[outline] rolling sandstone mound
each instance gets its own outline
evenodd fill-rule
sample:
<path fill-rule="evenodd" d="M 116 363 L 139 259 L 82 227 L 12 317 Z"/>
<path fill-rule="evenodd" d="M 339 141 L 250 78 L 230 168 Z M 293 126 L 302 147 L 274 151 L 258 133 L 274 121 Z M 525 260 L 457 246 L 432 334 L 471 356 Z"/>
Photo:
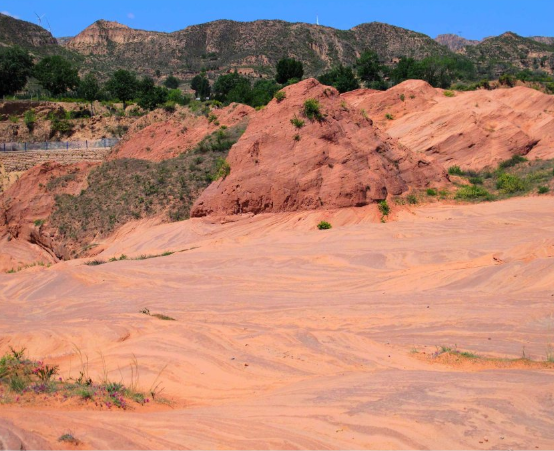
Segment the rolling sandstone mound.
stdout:
<path fill-rule="evenodd" d="M 466 169 L 481 169 L 488 166 L 493 166 L 515 154 L 526 155 L 530 158 L 554 158 L 554 97 L 529 88 L 521 87 L 488 91 L 455 92 L 453 97 L 446 96 L 443 90 L 433 88 L 424 81 L 408 80 L 384 92 L 377 92 L 370 90 L 358 90 L 343 95 L 344 99 L 354 106 L 364 109 L 371 118 L 388 133 L 416 153 L 422 153 L 447 166 L 456 164 Z M 392 119 L 387 119 L 387 114 L 392 115 Z"/>
<path fill-rule="evenodd" d="M 184 108 L 180 108 L 176 113 L 160 121 L 156 121 L 145 126 L 144 121 L 139 121 L 131 127 L 122 142 L 116 146 L 108 159 L 134 158 L 152 161 L 160 161 L 174 157 L 193 148 L 207 135 L 216 131 L 222 126 L 231 127 L 247 121 L 249 116 L 256 111 L 251 106 L 234 103 L 220 110 L 213 110 L 209 118 L 203 115 L 197 115 Z M 157 111 L 148 116 L 157 115 Z"/>
<path fill-rule="evenodd" d="M 193 207 L 192 216 L 219 215 L 337 208 L 365 205 L 385 199 L 390 194 L 399 195 L 413 187 L 419 188 L 448 181 L 444 171 L 425 158 L 418 158 L 409 150 L 375 127 L 369 118 L 356 109 L 350 108 L 343 102 L 337 90 L 322 85 L 313 78 L 283 89 L 287 97 L 279 103 L 276 99 L 253 117 L 246 132 L 231 150 L 228 159 L 230 174 L 222 180 L 212 183 L 204 192 Z M 304 102 L 309 99 L 317 99 L 324 118 L 311 120 L 303 114 Z M 290 121 L 295 117 L 304 121 L 304 125 L 297 129 Z"/>

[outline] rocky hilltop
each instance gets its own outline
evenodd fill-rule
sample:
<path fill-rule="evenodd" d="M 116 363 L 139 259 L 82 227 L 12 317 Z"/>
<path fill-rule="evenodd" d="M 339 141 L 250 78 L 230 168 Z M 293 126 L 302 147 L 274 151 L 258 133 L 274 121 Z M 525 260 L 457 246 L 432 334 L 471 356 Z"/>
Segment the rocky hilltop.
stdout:
<path fill-rule="evenodd" d="M 440 34 L 435 39 L 438 43 L 447 47 L 452 51 L 457 52 L 461 50 L 466 46 L 471 45 L 475 45 L 479 44 L 480 40 L 469 40 L 460 36 L 453 34 Z"/>
<path fill-rule="evenodd" d="M 171 71 L 178 74 L 196 73 L 203 68 L 222 71 L 233 67 L 241 68 L 259 75 L 269 74 L 278 60 L 288 55 L 304 61 L 307 75 L 315 75 L 338 63 L 351 64 L 367 48 L 375 49 L 386 62 L 402 56 L 421 58 L 431 55 L 445 55 L 450 51 L 425 35 L 401 28 L 376 22 L 357 26 L 350 30 L 339 30 L 327 27 L 301 23 L 293 23 L 277 20 L 260 20 L 252 22 L 240 22 L 221 20 L 193 26 L 171 33 L 165 33 L 135 30 L 115 22 L 99 20 L 65 43 L 67 48 L 88 57 L 88 63 L 101 71 L 121 67 L 129 68 L 141 73 L 153 74 L 157 68 L 165 73 Z"/>

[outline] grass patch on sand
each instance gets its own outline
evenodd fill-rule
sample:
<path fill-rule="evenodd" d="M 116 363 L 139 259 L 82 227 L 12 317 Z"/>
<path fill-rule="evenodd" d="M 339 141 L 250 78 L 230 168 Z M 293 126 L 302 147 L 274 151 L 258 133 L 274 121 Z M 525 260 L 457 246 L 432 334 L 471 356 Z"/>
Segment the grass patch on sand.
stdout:
<path fill-rule="evenodd" d="M 162 390 L 158 381 L 161 371 L 149 390 L 145 392 L 139 390 L 138 386 L 139 376 L 138 364 L 135 358 L 131 363 L 131 379 L 130 384 L 126 385 L 122 381 L 116 382 L 108 379 L 108 372 L 104 366 L 103 375 L 99 381 L 94 381 L 88 374 L 88 357 L 77 350 L 81 359 L 81 370 L 77 378 L 62 378 L 59 373 L 59 367 L 26 357 L 24 348 L 19 350 L 11 349 L 0 358 L 0 404 L 28 404 L 37 403 L 47 400 L 63 403 L 72 400 L 95 408 L 108 409 L 112 408 L 125 410 L 155 401 L 168 402 L 159 396 Z M 68 433 L 61 436 L 60 441 L 72 442 L 72 435 Z"/>

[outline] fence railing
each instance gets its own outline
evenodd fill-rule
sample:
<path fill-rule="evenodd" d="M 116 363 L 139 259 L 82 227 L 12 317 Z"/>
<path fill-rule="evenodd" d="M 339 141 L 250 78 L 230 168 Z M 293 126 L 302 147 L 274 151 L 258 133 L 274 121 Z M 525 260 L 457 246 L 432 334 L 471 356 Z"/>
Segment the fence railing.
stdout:
<path fill-rule="evenodd" d="M 53 141 L 31 142 L 10 142 L 0 143 L 0 152 L 17 151 L 58 150 L 72 150 L 83 149 L 106 148 L 112 147 L 119 142 L 119 138 L 102 138 L 104 139 L 75 141 Z"/>

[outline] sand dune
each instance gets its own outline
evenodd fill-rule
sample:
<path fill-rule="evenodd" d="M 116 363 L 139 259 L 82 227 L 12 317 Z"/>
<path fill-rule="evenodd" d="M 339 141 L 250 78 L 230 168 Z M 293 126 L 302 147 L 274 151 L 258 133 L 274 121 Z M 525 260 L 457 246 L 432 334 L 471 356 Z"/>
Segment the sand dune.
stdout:
<path fill-rule="evenodd" d="M 426 356 L 442 344 L 495 357 L 520 357 L 523 350 L 534 359 L 545 360 L 547 345 L 554 342 L 553 275 L 554 198 L 527 198 L 470 206 L 430 206 L 398 212 L 398 222 L 375 223 L 376 207 L 238 217 L 215 221 L 203 218 L 139 229 L 107 244 L 100 257 L 185 250 L 169 256 L 139 261 L 123 261 L 90 267 L 77 260 L 0 276 L 0 351 L 25 346 L 31 356 L 59 364 L 64 377 L 77 375 L 80 365 L 76 347 L 89 357 L 92 378 L 103 372 L 102 357 L 111 378 L 130 380 L 129 363 L 135 354 L 140 368 L 140 384 L 146 391 L 167 364 L 161 376 L 165 395 L 173 400 L 173 407 L 151 405 L 127 411 L 98 411 L 79 408 L 26 407 L 0 404 L 0 444 L 4 447 L 58 447 L 57 437 L 69 430 L 88 448 L 259 448 L 263 449 L 320 448 L 406 449 L 411 448 L 553 448 L 554 442 L 552 369 L 475 368 L 433 363 L 410 353 L 413 347 Z M 177 321 L 163 321 L 138 313 L 142 307 L 174 317 Z M 335 228 L 323 232 L 314 228 L 319 219 L 331 220 Z"/>

